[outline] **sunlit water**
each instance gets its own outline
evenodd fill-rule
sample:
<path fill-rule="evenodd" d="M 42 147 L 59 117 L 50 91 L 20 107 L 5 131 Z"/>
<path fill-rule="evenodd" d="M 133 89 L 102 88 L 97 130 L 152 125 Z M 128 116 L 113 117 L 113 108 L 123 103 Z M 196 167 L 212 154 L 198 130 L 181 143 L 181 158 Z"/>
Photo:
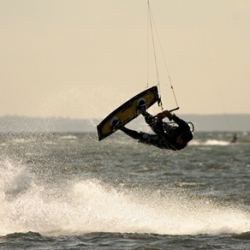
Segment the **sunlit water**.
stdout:
<path fill-rule="evenodd" d="M 95 133 L 33 134 L 1 134 L 0 143 L 0 226 L 0 249 L 188 249 L 250 249 L 250 152 L 250 133 L 241 133 L 236 144 L 230 143 L 232 133 L 196 133 L 194 141 L 185 150 L 178 152 L 168 151 L 140 144 L 118 132 L 98 143 Z"/>

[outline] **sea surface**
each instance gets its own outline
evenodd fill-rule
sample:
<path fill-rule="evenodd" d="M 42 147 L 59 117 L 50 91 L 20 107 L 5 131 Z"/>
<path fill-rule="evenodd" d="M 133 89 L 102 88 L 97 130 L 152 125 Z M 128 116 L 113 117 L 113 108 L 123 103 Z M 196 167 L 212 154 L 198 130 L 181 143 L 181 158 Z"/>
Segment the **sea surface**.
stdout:
<path fill-rule="evenodd" d="M 233 133 L 227 132 L 197 132 L 194 139 L 187 148 L 179 152 L 163 150 L 138 143 L 120 132 L 118 132 L 99 142 L 95 133 L 0 133 L 0 249 L 93 249 L 147 250 L 170 249 L 250 249 L 250 132 L 239 132 L 237 143 L 230 143 Z"/>

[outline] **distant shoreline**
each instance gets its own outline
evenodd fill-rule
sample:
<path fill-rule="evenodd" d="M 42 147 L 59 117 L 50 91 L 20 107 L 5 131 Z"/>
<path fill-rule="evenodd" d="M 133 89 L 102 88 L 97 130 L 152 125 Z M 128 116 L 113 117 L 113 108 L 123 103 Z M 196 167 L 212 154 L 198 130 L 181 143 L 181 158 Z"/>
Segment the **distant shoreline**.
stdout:
<path fill-rule="evenodd" d="M 99 124 L 102 119 L 78 119 L 50 117 L 44 118 L 35 117 L 17 116 L 8 115 L 0 117 L 0 132 L 92 132 L 96 131 L 96 125 Z M 195 126 L 195 131 L 250 131 L 250 114 L 234 114 L 212 115 L 193 115 L 180 115 L 180 119 L 181 118 L 187 121 L 193 122 Z M 143 130 L 148 129 L 142 117 L 139 117 L 127 125 L 128 126 L 138 130 Z"/>

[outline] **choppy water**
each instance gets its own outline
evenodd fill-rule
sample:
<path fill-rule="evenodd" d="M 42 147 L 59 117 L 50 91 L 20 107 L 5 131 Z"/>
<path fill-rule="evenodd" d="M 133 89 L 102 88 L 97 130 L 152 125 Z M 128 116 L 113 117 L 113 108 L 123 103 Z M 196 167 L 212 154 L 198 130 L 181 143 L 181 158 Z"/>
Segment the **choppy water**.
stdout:
<path fill-rule="evenodd" d="M 173 152 L 139 144 L 119 132 L 98 143 L 95 133 L 33 134 L 0 134 L 0 249 L 198 249 L 250 249 L 250 133 L 241 133 L 237 144 L 230 144 L 232 133 L 195 133 L 195 139 L 189 147 L 180 152 Z"/>

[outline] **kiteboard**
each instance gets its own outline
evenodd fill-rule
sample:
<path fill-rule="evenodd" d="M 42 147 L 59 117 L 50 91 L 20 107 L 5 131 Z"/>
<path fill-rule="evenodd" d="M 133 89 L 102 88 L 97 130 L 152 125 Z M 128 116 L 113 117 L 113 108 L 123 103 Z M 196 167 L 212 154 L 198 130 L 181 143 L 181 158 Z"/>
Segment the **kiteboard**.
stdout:
<path fill-rule="evenodd" d="M 119 119 L 122 125 L 125 125 L 131 121 L 135 118 L 140 114 L 137 109 L 138 103 L 142 100 L 144 101 L 146 105 L 146 109 L 147 109 L 157 102 L 160 103 L 160 99 L 157 86 L 154 86 L 138 94 L 123 104 L 111 113 L 98 125 L 97 126 L 98 137 L 99 141 L 105 138 L 115 132 L 111 128 L 112 119 L 117 118 Z"/>

